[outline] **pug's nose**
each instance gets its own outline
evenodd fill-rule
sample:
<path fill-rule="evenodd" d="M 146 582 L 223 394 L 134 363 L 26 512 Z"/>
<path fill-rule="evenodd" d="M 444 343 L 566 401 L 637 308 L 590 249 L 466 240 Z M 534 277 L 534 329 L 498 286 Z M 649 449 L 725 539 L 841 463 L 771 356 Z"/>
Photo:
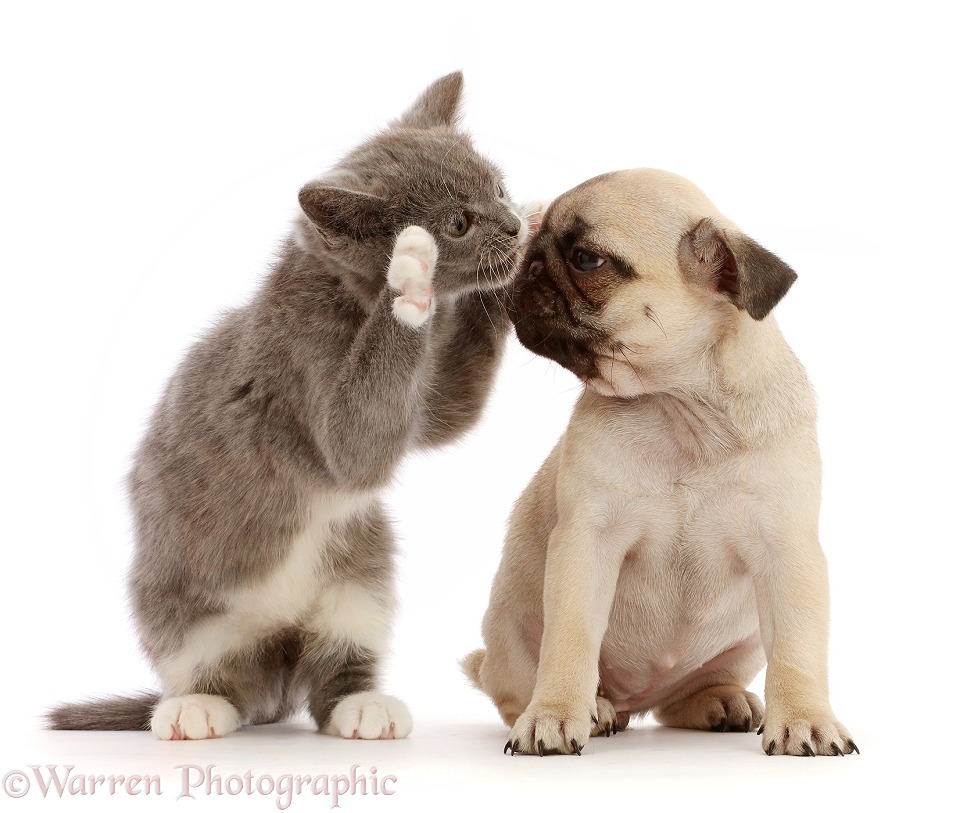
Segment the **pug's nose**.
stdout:
<path fill-rule="evenodd" d="M 558 314 L 558 305 L 557 298 L 544 280 L 545 270 L 544 263 L 540 260 L 532 261 L 526 271 L 518 281 L 516 288 L 518 308 L 521 312 L 526 312 L 542 318 L 552 318 Z"/>

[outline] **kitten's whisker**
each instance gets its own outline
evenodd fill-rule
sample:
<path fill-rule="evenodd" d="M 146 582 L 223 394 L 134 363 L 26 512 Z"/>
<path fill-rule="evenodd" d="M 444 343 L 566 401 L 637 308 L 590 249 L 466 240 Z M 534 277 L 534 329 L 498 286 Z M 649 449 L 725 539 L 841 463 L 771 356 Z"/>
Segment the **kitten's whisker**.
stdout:
<path fill-rule="evenodd" d="M 480 283 L 480 273 L 483 266 L 483 257 L 481 257 L 478 262 L 476 271 L 477 293 L 482 307 L 493 330 L 495 335 L 498 333 L 496 325 L 493 320 L 486 305 Z"/>
<path fill-rule="evenodd" d="M 456 147 L 456 143 L 454 142 L 446 150 L 441 160 L 440 173 L 442 183 L 447 194 L 450 199 L 456 202 L 457 200 L 454 194 L 450 189 L 447 183 L 446 176 L 445 165 L 450 153 Z"/>

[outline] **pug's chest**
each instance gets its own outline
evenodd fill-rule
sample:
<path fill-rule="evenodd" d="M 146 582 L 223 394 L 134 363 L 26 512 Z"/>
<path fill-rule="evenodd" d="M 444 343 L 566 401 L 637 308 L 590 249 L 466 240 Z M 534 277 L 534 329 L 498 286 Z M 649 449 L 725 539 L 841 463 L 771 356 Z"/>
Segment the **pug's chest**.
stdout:
<path fill-rule="evenodd" d="M 758 621 L 753 583 L 742 561 L 725 545 L 712 539 L 690 539 L 643 537 L 627 556 L 619 576 L 605 636 L 601 646 L 599 668 L 603 693 L 624 710 L 649 707 L 674 687 L 723 657 L 724 653 L 758 640 Z"/>
<path fill-rule="evenodd" d="M 601 656 L 601 673 L 613 696 L 650 695 L 696 671 L 739 642 L 758 635 L 758 618 L 751 574 L 739 553 L 743 540 L 756 533 L 757 500 L 743 488 L 732 464 L 696 468 L 670 467 L 642 478 L 637 496 L 628 502 L 636 537 L 621 566 Z"/>
<path fill-rule="evenodd" d="M 750 581 L 748 570 L 737 550 L 737 542 L 747 522 L 739 508 L 734 516 L 727 518 L 722 510 L 688 510 L 670 511 L 667 507 L 661 516 L 653 515 L 649 521 L 641 523 L 639 535 L 623 561 L 616 588 L 616 604 L 627 603 L 637 617 L 661 617 L 674 607 L 674 617 L 682 623 L 700 622 L 735 608 L 733 599 L 739 585 Z"/>
<path fill-rule="evenodd" d="M 660 568 L 675 560 L 711 564 L 733 557 L 738 541 L 755 533 L 756 517 L 767 501 L 768 484 L 763 478 L 758 454 L 752 449 L 729 416 L 701 402 L 692 402 L 657 395 L 631 405 L 615 405 L 604 432 L 593 439 L 598 458 L 609 462 L 599 470 L 605 489 L 629 495 L 626 505 L 632 524 L 638 527 L 642 551 Z M 628 440 L 616 447 L 615 437 Z"/>

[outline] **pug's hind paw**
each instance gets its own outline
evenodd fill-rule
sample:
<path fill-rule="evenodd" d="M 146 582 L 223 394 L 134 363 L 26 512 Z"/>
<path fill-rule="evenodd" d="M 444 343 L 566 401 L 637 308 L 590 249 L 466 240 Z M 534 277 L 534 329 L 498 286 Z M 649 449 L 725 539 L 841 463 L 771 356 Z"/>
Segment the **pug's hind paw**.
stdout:
<path fill-rule="evenodd" d="M 611 702 L 604 697 L 598 696 L 596 700 L 596 721 L 593 725 L 590 736 L 594 737 L 601 736 L 609 737 L 627 728 L 630 716 L 627 712 L 621 713 L 616 712 Z"/>
<path fill-rule="evenodd" d="M 654 710 L 654 717 L 664 726 L 726 732 L 748 732 L 757 730 L 763 716 L 763 704 L 757 696 L 736 685 L 721 685 L 707 688 L 667 706 Z"/>

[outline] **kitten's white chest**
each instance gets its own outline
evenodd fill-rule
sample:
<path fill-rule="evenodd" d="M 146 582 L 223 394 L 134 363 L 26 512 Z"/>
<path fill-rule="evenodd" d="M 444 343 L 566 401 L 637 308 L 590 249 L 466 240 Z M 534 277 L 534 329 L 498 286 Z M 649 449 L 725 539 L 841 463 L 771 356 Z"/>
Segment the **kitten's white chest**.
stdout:
<path fill-rule="evenodd" d="M 261 623 L 274 627 L 280 624 L 296 623 L 309 612 L 325 584 L 330 581 L 329 561 L 333 553 L 343 553 L 333 549 L 344 545 L 342 537 L 337 532 L 340 526 L 372 505 L 376 498 L 372 492 L 353 493 L 321 492 L 312 502 L 304 528 L 293 537 L 284 558 L 276 568 L 260 580 L 237 590 L 228 600 L 230 611 L 254 629 Z"/>

